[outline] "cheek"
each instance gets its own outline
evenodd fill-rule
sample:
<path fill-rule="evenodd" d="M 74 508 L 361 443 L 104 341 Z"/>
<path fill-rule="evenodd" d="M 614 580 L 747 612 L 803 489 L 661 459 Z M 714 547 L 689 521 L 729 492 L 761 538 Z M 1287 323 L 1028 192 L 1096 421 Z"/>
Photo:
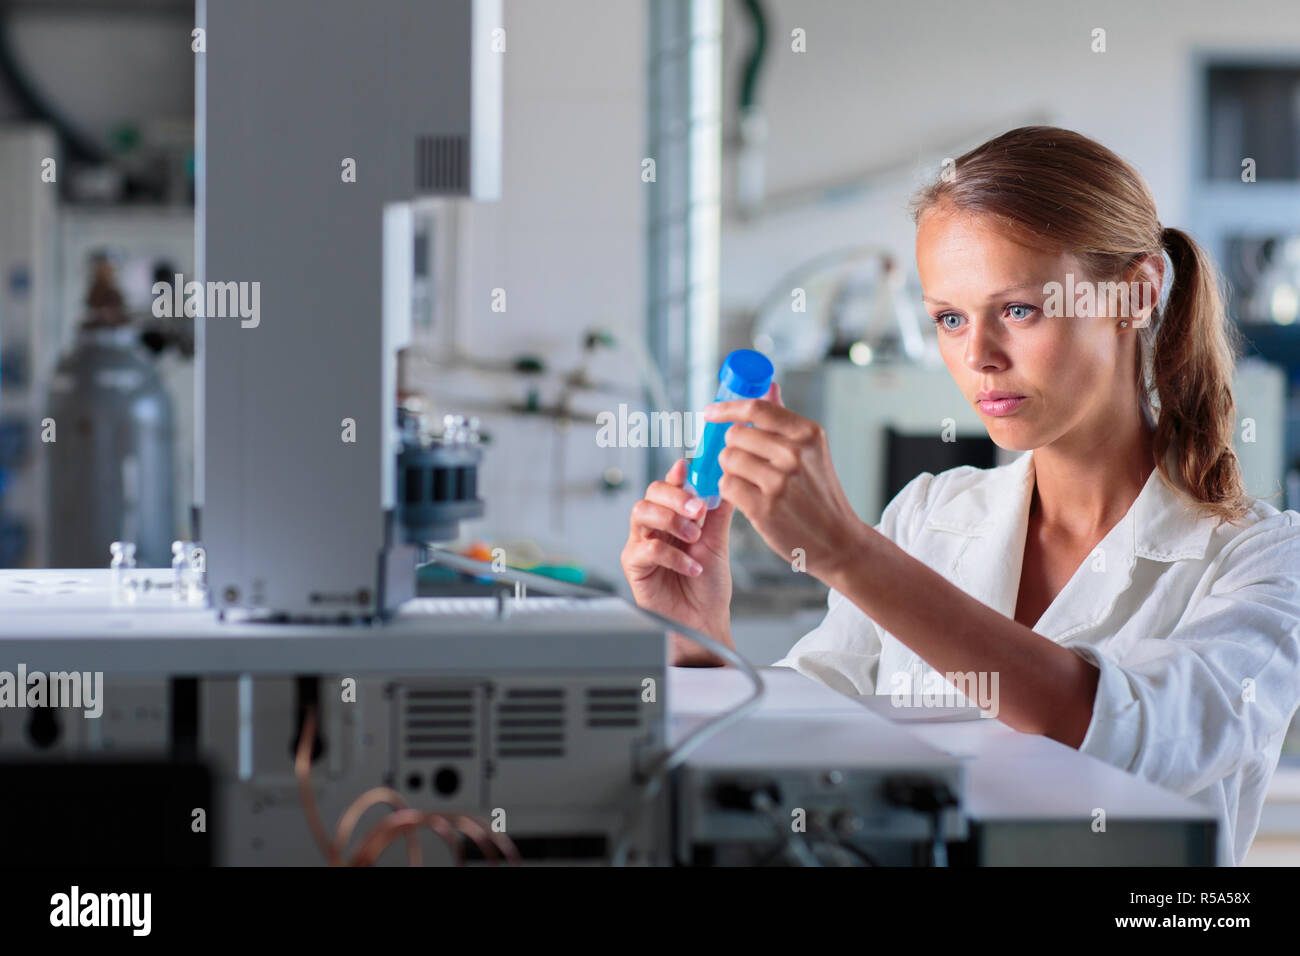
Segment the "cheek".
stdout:
<path fill-rule="evenodd" d="M 937 338 L 940 355 L 947 368 L 956 380 L 960 381 L 965 368 L 960 348 L 951 337 L 940 330 Z"/>
<path fill-rule="evenodd" d="M 1109 383 L 1108 372 L 1115 358 L 1109 350 L 1112 345 L 1098 335 L 1094 320 L 1061 317 L 1052 321 L 1062 324 L 1044 330 L 1044 335 L 1029 337 L 1025 342 L 1021 362 L 1030 368 L 1034 381 L 1046 391 L 1077 397 L 1090 392 L 1100 383 Z"/>
<path fill-rule="evenodd" d="M 959 389 L 969 400 L 973 400 L 973 394 L 979 386 L 973 383 L 979 378 L 969 367 L 964 358 L 964 345 L 940 332 L 939 345 L 939 353 L 950 376 Z"/>

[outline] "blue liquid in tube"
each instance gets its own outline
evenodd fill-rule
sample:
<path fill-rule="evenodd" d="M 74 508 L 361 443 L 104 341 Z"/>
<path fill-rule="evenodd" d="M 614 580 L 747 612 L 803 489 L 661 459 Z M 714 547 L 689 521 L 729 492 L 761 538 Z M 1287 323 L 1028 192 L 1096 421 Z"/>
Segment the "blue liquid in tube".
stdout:
<path fill-rule="evenodd" d="M 719 387 L 714 402 L 764 397 L 770 387 L 774 372 L 773 365 L 767 357 L 754 350 L 742 349 L 731 352 L 724 361 L 719 374 Z M 695 455 L 690 461 L 685 488 L 704 500 L 709 510 L 716 509 L 722 501 L 718 487 L 722 472 L 718 462 L 718 455 L 725 446 L 725 436 L 732 423 L 724 422 L 707 422 Z"/>

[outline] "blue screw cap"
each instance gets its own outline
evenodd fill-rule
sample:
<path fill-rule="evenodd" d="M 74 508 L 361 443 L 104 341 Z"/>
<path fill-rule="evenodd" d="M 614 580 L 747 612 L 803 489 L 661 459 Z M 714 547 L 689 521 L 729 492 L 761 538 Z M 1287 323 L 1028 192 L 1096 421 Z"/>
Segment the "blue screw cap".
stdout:
<path fill-rule="evenodd" d="M 724 361 L 719 374 L 719 381 L 727 388 L 737 394 L 747 398 L 762 398 L 770 387 L 774 372 L 774 368 L 770 360 L 760 352 L 747 349 L 738 349 L 730 353 Z"/>

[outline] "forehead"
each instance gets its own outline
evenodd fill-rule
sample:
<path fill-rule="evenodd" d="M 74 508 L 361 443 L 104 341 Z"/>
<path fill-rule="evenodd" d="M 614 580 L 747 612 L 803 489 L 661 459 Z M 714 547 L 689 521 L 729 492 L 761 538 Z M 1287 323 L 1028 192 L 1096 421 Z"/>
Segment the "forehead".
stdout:
<path fill-rule="evenodd" d="M 916 241 L 917 268 L 924 286 L 962 285 L 971 282 L 981 285 L 986 281 L 1023 280 L 1059 281 L 1062 275 L 1077 266 L 1073 256 L 1048 246 L 1038 237 L 1018 226 L 991 215 L 955 209 L 948 205 L 940 204 L 929 209 L 918 219 Z"/>

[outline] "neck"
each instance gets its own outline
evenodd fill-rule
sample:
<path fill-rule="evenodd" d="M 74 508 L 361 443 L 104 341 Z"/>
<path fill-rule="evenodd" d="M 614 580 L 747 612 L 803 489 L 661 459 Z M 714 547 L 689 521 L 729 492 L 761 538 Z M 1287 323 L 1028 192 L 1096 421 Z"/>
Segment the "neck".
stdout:
<path fill-rule="evenodd" d="M 1110 529 L 1126 514 L 1146 483 L 1154 467 L 1152 432 L 1135 406 L 1129 406 L 1133 414 L 1109 419 L 1105 426 L 1086 436 L 1070 435 L 1033 451 L 1035 488 L 1030 515 L 1042 525 L 1057 529 L 1071 537 L 1094 538 Z"/>

